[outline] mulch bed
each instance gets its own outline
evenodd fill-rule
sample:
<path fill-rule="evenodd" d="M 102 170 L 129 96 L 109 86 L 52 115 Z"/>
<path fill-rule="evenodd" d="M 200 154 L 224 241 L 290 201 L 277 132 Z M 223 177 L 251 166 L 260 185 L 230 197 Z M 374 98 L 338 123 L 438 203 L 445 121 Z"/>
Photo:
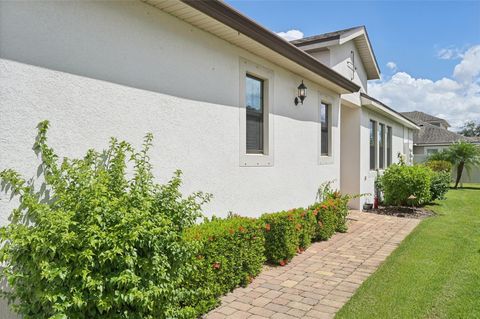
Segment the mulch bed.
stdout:
<path fill-rule="evenodd" d="M 421 207 L 394 206 L 381 206 L 377 209 L 366 210 L 363 212 L 379 214 L 382 215 L 386 215 L 404 218 L 409 218 L 422 219 L 437 215 L 431 211 Z"/>

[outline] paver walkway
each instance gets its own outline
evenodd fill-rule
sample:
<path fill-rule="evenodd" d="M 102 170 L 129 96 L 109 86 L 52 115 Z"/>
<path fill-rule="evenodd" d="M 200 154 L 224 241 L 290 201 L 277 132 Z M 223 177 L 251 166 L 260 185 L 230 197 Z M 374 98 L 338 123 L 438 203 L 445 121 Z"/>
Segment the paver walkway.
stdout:
<path fill-rule="evenodd" d="M 334 235 L 329 241 L 315 243 L 302 254 L 297 256 L 287 265 L 283 267 L 266 267 L 258 277 L 246 288 L 238 288 L 222 298 L 222 305 L 207 314 L 206 318 L 210 319 L 229 318 L 247 318 L 251 319 L 262 318 L 271 318 L 275 319 L 288 318 L 333 318 L 335 314 L 353 294 L 365 279 L 374 272 L 385 259 L 414 228 L 420 220 L 394 217 L 352 211 L 349 216 L 349 229 L 347 233 Z"/>

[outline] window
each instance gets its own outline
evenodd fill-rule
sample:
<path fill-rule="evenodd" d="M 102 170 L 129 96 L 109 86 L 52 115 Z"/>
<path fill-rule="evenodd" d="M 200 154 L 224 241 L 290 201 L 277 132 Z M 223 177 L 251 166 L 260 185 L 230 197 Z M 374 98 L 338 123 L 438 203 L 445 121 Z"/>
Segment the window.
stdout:
<path fill-rule="evenodd" d="M 329 156 L 330 154 L 329 150 L 330 130 L 329 131 L 330 125 L 330 118 L 329 114 L 330 108 L 329 104 L 321 103 L 320 108 L 320 114 L 321 136 L 320 146 L 321 152 L 321 156 Z"/>
<path fill-rule="evenodd" d="M 433 154 L 438 153 L 438 149 L 427 149 L 427 155 L 429 155 Z"/>
<path fill-rule="evenodd" d="M 377 143 L 377 129 L 376 122 L 372 120 L 371 119 L 369 124 L 370 132 L 370 169 L 375 171 L 376 167 L 376 157 L 377 149 L 376 151 Z"/>
<path fill-rule="evenodd" d="M 387 167 L 391 165 L 392 163 L 392 127 L 388 126 L 387 127 L 387 163 Z"/>
<path fill-rule="evenodd" d="M 246 95 L 245 99 L 246 103 L 246 147 L 247 153 L 261 154 L 264 153 L 264 81 L 251 75 L 247 74 L 246 79 L 245 93 Z"/>
<path fill-rule="evenodd" d="M 385 125 L 383 124 L 379 124 L 378 136 L 379 148 L 379 168 L 381 169 L 385 168 Z"/>

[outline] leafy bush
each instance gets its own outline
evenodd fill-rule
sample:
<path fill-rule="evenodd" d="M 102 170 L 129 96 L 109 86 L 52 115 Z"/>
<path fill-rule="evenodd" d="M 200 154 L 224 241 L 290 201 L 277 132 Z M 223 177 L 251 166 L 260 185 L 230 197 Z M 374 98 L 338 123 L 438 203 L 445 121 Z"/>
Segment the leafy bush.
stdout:
<path fill-rule="evenodd" d="M 13 309 L 26 318 L 182 318 L 195 316 L 195 310 L 191 307 L 181 305 L 198 298 L 194 289 L 186 284 L 186 279 L 191 278 L 194 270 L 191 262 L 196 255 L 198 244 L 184 239 L 183 231 L 192 225 L 201 214 L 200 205 L 209 199 L 199 192 L 184 199 L 179 190 L 181 183 L 180 172 L 176 172 L 171 181 L 165 185 L 154 184 L 148 153 L 153 138 L 148 134 L 142 150 L 138 153 L 127 143 L 112 139 L 109 148 L 101 154 L 91 149 L 83 159 L 64 159 L 61 165 L 57 164 L 58 157 L 48 145 L 46 136 L 48 125 L 46 121 L 39 124 L 39 135 L 34 148 L 41 156 L 45 187 L 36 190 L 32 182 L 25 181 L 13 170 L 1 171 L 0 177 L 8 186 L 13 194 L 19 195 L 20 206 L 12 212 L 11 224 L 1 229 L 0 259 L 4 266 L 2 273 L 12 289 L 2 293 L 13 302 Z M 127 174 L 127 166 L 130 162 L 134 166 L 133 174 Z"/>
<path fill-rule="evenodd" d="M 452 165 L 449 161 L 441 160 L 430 160 L 426 162 L 425 165 L 435 172 L 446 172 L 450 173 L 452 169 Z"/>
<path fill-rule="evenodd" d="M 301 252 L 308 248 L 311 244 L 315 234 L 316 224 L 316 218 L 311 210 L 307 210 L 300 208 L 293 211 L 296 221 L 296 227 L 298 235 L 298 251 Z"/>
<path fill-rule="evenodd" d="M 314 240 L 328 240 L 335 232 L 336 227 L 338 222 L 337 209 L 335 205 L 335 201 L 333 199 L 329 199 L 324 202 L 316 203 L 309 207 L 309 211 L 310 209 L 315 217 L 316 216 L 317 221 L 315 230 Z"/>
<path fill-rule="evenodd" d="M 335 230 L 339 232 L 346 232 L 348 228 L 347 225 L 347 218 L 349 211 L 348 204 L 351 199 L 358 198 L 364 195 L 342 195 L 338 190 L 334 190 L 331 185 L 334 182 L 329 181 L 322 184 L 319 188 L 317 194 L 317 199 L 319 202 L 323 202 L 323 204 L 329 203 L 336 215 L 336 223 Z"/>
<path fill-rule="evenodd" d="M 384 200 L 387 205 L 422 205 L 428 203 L 431 199 L 431 194 L 430 189 L 432 172 L 428 167 L 421 165 L 408 166 L 404 165 L 393 164 L 386 169 L 384 173 L 380 178 L 380 182 L 384 193 Z M 415 198 L 413 199 L 409 199 L 412 194 Z"/>
<path fill-rule="evenodd" d="M 264 227 L 265 245 L 265 255 L 268 262 L 275 264 L 285 265 L 296 253 L 299 243 L 299 236 L 297 231 L 298 225 L 296 216 L 291 211 L 281 211 L 283 212 L 265 214 L 260 217 Z"/>
<path fill-rule="evenodd" d="M 186 238 L 191 241 L 198 242 L 201 246 L 196 259 L 196 271 L 194 275 L 189 281 L 190 285 L 199 289 L 200 295 L 191 306 L 196 308 L 197 316 L 207 311 L 217 304 L 218 297 L 230 291 L 240 285 L 245 286 L 260 272 L 265 261 L 265 241 L 260 223 L 257 219 L 234 216 L 226 219 L 215 219 L 193 227 L 186 231 Z"/>
<path fill-rule="evenodd" d="M 431 192 L 432 200 L 434 200 L 441 199 L 439 200 L 445 199 L 445 196 L 449 189 L 451 181 L 451 177 L 450 172 L 446 171 L 442 171 L 440 172 L 432 172 L 430 191 Z"/>

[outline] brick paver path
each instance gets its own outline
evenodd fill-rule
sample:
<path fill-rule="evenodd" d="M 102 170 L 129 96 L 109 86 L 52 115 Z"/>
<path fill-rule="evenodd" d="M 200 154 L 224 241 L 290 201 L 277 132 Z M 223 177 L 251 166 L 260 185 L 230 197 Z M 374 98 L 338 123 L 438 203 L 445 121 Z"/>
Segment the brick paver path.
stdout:
<path fill-rule="evenodd" d="M 283 267 L 266 267 L 258 277 L 246 288 L 238 288 L 222 298 L 222 304 L 205 316 L 209 319 L 228 318 L 247 318 L 251 319 L 262 318 L 271 318 L 275 319 L 288 318 L 333 318 L 335 314 L 369 275 L 373 273 L 386 258 L 415 227 L 419 220 L 364 213 L 354 211 L 349 214 L 349 229 L 347 233 L 334 235 L 329 241 L 315 243 L 302 254 L 297 256 L 287 265 Z"/>

